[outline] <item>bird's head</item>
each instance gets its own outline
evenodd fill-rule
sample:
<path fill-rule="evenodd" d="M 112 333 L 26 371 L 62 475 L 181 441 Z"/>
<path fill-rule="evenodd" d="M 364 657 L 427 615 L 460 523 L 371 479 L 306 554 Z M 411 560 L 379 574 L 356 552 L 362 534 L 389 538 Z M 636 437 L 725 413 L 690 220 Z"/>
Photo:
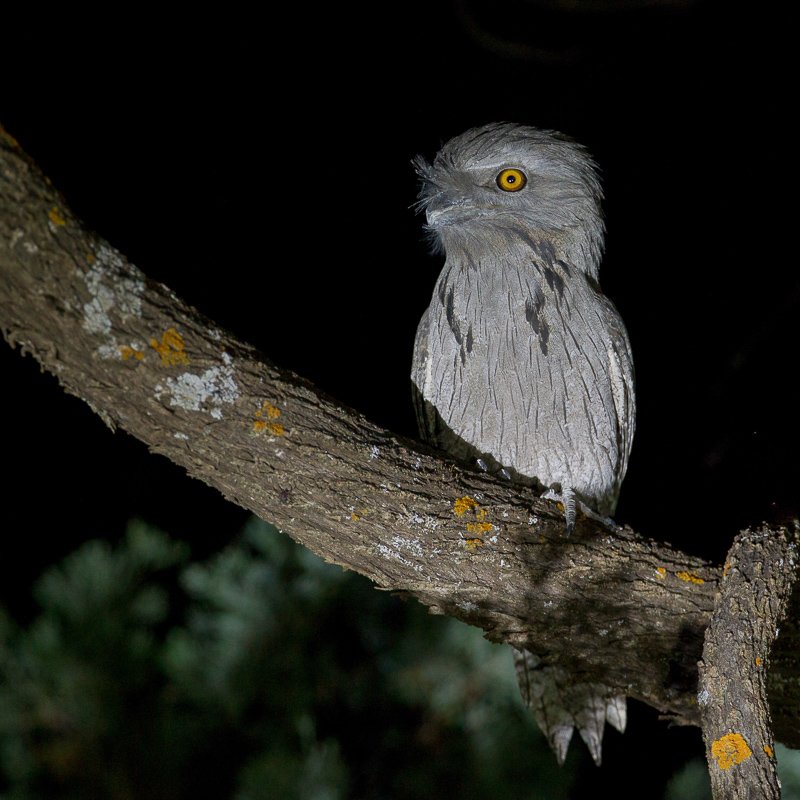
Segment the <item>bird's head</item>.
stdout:
<path fill-rule="evenodd" d="M 429 233 L 437 249 L 474 251 L 508 244 L 511 238 L 523 245 L 526 240 L 551 246 L 557 257 L 567 261 L 596 278 L 603 247 L 604 226 L 601 209 L 602 192 L 594 163 L 583 147 L 560 133 L 509 123 L 492 123 L 463 133 L 446 143 L 431 164 L 418 156 L 413 163 L 421 180 L 418 207 L 426 212 Z"/>

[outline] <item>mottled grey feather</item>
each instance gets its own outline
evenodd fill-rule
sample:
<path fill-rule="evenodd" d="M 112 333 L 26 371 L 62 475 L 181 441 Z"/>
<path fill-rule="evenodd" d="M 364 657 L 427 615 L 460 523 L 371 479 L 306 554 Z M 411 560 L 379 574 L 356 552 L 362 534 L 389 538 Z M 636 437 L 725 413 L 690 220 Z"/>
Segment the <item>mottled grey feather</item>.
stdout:
<path fill-rule="evenodd" d="M 472 461 L 515 480 L 550 490 L 563 500 L 568 534 L 574 522 L 576 499 L 587 509 L 608 518 L 615 511 L 621 483 L 627 469 L 635 422 L 633 366 L 627 331 L 613 304 L 601 293 L 597 280 L 603 245 L 602 193 L 593 162 L 582 147 L 559 133 L 498 122 L 468 131 L 446 143 L 431 165 L 419 157 L 415 164 L 422 181 L 419 205 L 427 213 L 427 230 L 436 249 L 445 252 L 447 258 L 417 332 L 412 371 L 415 404 L 422 436 L 458 458 Z M 558 698 L 540 685 L 532 692 L 531 685 L 549 674 L 546 667 L 533 670 L 522 652 L 517 666 L 526 676 L 529 706 L 536 698 L 537 717 L 558 720 L 549 737 L 562 760 L 575 721 L 597 760 L 607 704 L 611 718 L 621 720 L 618 699 L 586 688 L 558 686 L 558 693 L 572 697 L 573 708 L 560 707 Z M 516 170 L 510 190 L 504 191 L 500 176 L 504 170 Z"/>

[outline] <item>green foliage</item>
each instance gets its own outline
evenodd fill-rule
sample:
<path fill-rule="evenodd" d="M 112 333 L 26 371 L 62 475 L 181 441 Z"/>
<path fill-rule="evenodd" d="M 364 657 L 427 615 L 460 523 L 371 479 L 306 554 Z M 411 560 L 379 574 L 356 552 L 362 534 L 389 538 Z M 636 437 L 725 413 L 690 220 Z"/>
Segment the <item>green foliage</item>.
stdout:
<path fill-rule="evenodd" d="M 696 758 L 686 763 L 683 768 L 676 773 L 668 783 L 665 795 L 665 800 L 685 800 L 689 797 L 693 800 L 712 800 L 711 786 L 708 767 L 704 759 Z"/>
<path fill-rule="evenodd" d="M 782 796 L 783 800 L 800 800 L 800 751 L 791 750 L 780 743 L 776 743 L 775 748 L 775 753 L 778 764 L 778 772 L 782 787 Z"/>
<path fill-rule="evenodd" d="M 115 552 L 104 542 L 92 541 L 40 578 L 34 592 L 44 612 L 27 630 L 20 630 L 4 615 L 0 638 L 0 756 L 5 778 L 10 783 L 7 798 L 49 797 L 130 796 L 127 766 L 138 755 L 145 756 L 153 721 L 146 713 L 162 692 L 163 680 L 153 667 L 159 651 L 158 629 L 167 617 L 169 605 L 166 591 L 155 582 L 159 574 L 174 567 L 186 558 L 186 549 L 140 524 L 132 524 L 123 546 Z"/>
<path fill-rule="evenodd" d="M 456 795 L 467 800 L 502 795 L 565 798 L 572 768 L 560 772 L 518 695 L 509 650 L 486 642 L 479 631 L 445 617 L 430 617 L 422 606 L 375 591 L 370 582 L 326 563 L 261 521 L 252 519 L 236 543 L 206 563 L 188 563 L 188 549 L 140 523 L 133 523 L 119 548 L 91 541 L 40 578 L 34 590 L 42 613 L 28 628 L 19 628 L 0 608 L 0 796 L 6 800 L 115 798 L 200 798 L 337 800 L 350 797 L 380 800 Z"/>

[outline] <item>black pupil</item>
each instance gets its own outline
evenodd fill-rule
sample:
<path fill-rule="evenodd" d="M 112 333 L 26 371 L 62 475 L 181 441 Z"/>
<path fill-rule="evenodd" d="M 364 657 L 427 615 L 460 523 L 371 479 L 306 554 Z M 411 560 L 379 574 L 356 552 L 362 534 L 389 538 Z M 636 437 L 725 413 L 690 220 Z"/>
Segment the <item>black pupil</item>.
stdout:
<path fill-rule="evenodd" d="M 515 175 L 511 174 L 509 174 L 506 178 L 506 182 L 510 184 L 514 184 L 517 180 Z"/>

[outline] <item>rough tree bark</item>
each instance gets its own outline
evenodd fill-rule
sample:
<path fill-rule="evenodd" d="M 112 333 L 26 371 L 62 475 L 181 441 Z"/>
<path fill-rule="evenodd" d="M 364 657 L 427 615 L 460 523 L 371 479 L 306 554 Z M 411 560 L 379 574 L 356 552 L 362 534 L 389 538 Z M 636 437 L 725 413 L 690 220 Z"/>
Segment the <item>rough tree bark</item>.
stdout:
<path fill-rule="evenodd" d="M 185 304 L 169 288 L 152 281 L 98 236 L 85 229 L 13 139 L 0 128 L 0 320 L 5 338 L 57 376 L 65 390 L 83 398 L 112 429 L 120 426 L 251 512 L 271 522 L 322 557 L 367 576 L 380 587 L 412 594 L 434 613 L 444 613 L 485 629 L 488 639 L 527 648 L 577 677 L 614 687 L 657 708 L 677 724 L 701 724 L 697 698 L 698 662 L 720 587 L 721 569 L 621 527 L 612 533 L 584 517 L 569 540 L 563 536 L 563 517 L 556 504 L 538 498 L 528 489 L 498 481 L 425 446 L 382 429 L 322 393 L 305 380 L 268 362 L 262 355 Z M 798 632 L 792 611 L 773 652 L 768 688 L 778 740 L 800 748 Z M 769 584 L 778 609 L 790 582 Z"/>
<path fill-rule="evenodd" d="M 797 543 L 782 535 L 749 531 L 738 536 L 728 555 L 712 621 L 705 634 L 703 658 L 699 665 L 699 702 L 714 797 L 747 800 L 751 798 L 779 798 L 780 792 L 774 765 L 775 759 L 766 683 L 772 643 L 779 634 L 779 627 L 796 575 Z"/>

